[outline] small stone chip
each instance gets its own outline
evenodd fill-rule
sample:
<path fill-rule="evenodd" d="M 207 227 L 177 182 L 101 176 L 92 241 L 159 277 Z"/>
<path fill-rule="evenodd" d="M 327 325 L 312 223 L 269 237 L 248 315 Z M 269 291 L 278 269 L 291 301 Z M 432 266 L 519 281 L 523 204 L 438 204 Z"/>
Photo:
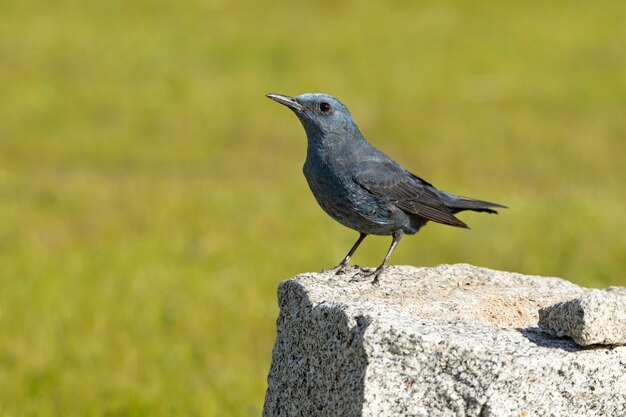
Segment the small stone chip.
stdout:
<path fill-rule="evenodd" d="M 584 296 L 567 301 L 562 302 L 540 309 L 539 314 L 539 326 L 552 335 L 560 337 L 569 336 L 579 345 L 583 346 L 594 345 L 626 345 L 626 293 L 618 289 L 611 288 L 603 291 L 596 290 Z"/>

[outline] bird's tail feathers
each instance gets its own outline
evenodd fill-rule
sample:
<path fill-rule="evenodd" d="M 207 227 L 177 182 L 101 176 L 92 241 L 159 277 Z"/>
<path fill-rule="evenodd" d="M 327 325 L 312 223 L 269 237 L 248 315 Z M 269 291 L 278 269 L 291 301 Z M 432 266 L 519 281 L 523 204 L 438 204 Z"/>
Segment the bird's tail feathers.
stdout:
<path fill-rule="evenodd" d="M 466 210 L 481 212 L 493 213 L 497 214 L 496 208 L 507 208 L 509 207 L 496 203 L 459 196 L 453 196 L 456 198 L 452 198 L 446 202 L 446 206 L 453 210 L 455 213 Z"/>

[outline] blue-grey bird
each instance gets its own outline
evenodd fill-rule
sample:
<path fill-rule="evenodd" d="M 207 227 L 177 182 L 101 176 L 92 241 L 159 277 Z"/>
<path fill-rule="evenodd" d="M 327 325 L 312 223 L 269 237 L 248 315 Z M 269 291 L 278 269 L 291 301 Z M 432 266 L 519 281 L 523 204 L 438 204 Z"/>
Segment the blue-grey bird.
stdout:
<path fill-rule="evenodd" d="M 381 265 L 374 271 L 368 274 L 374 276 L 372 283 L 377 284 L 392 253 L 404 234 L 414 234 L 429 221 L 468 229 L 466 224 L 455 217 L 456 213 L 466 210 L 493 213 L 497 213 L 493 208 L 507 208 L 499 204 L 459 196 L 436 189 L 433 185 L 405 169 L 391 158 L 368 143 L 361 133 L 346 106 L 336 98 L 325 94 L 304 94 L 294 97 L 276 94 L 267 94 L 268 98 L 286 106 L 294 112 L 304 127 L 307 137 L 307 153 L 303 171 L 309 186 L 318 203 L 324 211 L 341 224 L 360 233 L 359 238 L 336 268 L 338 274 L 344 273 L 351 257 L 368 234 L 392 236 L 392 243 Z"/>

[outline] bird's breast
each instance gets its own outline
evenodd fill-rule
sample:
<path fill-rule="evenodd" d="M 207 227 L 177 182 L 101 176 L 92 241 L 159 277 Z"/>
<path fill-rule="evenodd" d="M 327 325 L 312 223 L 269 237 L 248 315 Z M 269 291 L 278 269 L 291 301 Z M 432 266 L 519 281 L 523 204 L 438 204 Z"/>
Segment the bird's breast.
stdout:
<path fill-rule="evenodd" d="M 348 190 L 347 180 L 342 174 L 332 167 L 320 161 L 307 159 L 303 168 L 303 172 L 312 192 L 318 200 L 322 204 L 320 200 L 325 200 L 329 199 L 334 201 L 347 198 Z"/>
<path fill-rule="evenodd" d="M 349 178 L 334 167 L 321 161 L 309 158 L 308 157 L 302 170 L 305 176 L 310 188 L 320 205 L 326 210 L 327 206 L 340 205 L 349 198 L 350 190 Z"/>
<path fill-rule="evenodd" d="M 388 234 L 381 230 L 381 223 L 385 220 L 376 221 L 376 215 L 369 216 L 366 214 L 377 212 L 378 207 L 375 198 L 357 185 L 348 172 L 344 171 L 339 172 L 324 164 L 316 161 L 307 160 L 303 168 L 303 172 L 310 188 L 318 204 L 327 214 L 340 223 L 355 230 L 371 234 Z"/>

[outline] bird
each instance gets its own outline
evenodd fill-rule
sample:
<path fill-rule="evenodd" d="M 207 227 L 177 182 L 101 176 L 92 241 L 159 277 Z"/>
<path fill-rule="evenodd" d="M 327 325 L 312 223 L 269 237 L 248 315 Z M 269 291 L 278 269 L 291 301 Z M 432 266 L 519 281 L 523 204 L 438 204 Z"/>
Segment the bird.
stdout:
<path fill-rule="evenodd" d="M 307 149 L 303 172 L 309 186 L 319 206 L 331 217 L 342 225 L 359 232 L 359 237 L 342 261 L 334 269 L 337 275 L 345 274 L 350 260 L 359 246 L 368 235 L 392 236 L 392 241 L 384 259 L 377 268 L 351 280 L 358 281 L 373 275 L 372 284 L 378 284 L 393 252 L 405 234 L 414 235 L 429 221 L 456 227 L 469 229 L 466 223 L 455 217 L 456 213 L 467 210 L 479 212 L 497 213 L 496 208 L 508 208 L 501 204 L 460 196 L 437 189 L 431 183 L 407 170 L 389 156 L 368 143 L 362 134 L 347 107 L 337 98 L 323 93 L 310 93 L 294 96 L 270 93 L 265 96 L 287 107 L 297 116 L 304 128 L 307 138 Z"/>

